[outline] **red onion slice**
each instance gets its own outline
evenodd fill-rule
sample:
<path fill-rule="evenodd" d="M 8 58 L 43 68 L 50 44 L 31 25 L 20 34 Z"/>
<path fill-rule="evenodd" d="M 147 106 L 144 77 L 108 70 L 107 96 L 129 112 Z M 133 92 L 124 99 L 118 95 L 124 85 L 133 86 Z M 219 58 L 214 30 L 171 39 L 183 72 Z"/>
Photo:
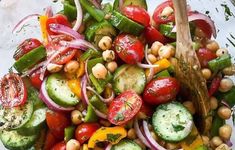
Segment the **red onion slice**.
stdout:
<path fill-rule="evenodd" d="M 144 64 L 138 62 L 137 65 L 142 68 L 149 69 L 157 67 L 159 67 L 159 65 L 156 65 Z"/>
<path fill-rule="evenodd" d="M 87 48 L 91 48 L 95 50 L 96 50 L 94 46 L 90 43 L 82 39 L 77 39 L 69 42 L 67 41 L 60 41 L 60 44 L 63 46 L 67 47 L 80 49 L 85 50 L 87 50 Z"/>
<path fill-rule="evenodd" d="M 150 144 L 142 133 L 139 126 L 138 120 L 139 119 L 135 118 L 134 123 L 134 128 L 136 133 L 138 137 L 145 145 L 146 146 L 151 149 L 152 148 Z"/>
<path fill-rule="evenodd" d="M 92 92 L 100 98 L 100 100 L 104 102 L 105 103 L 109 103 L 114 99 L 115 95 L 113 91 L 112 90 L 112 95 L 108 98 L 104 98 L 99 94 L 91 87 L 88 86 L 87 89 Z"/>
<path fill-rule="evenodd" d="M 149 142 L 152 147 L 152 149 L 157 150 L 166 150 L 166 149 L 156 142 L 154 138 L 152 136 L 149 130 L 147 121 L 143 120 L 143 125 L 144 133 L 148 142 Z"/>
<path fill-rule="evenodd" d="M 47 77 L 43 82 L 41 86 L 39 97 L 47 106 L 49 109 L 57 111 L 71 111 L 75 109 L 74 107 L 63 107 L 55 103 L 49 96 L 46 89 L 46 85 Z"/>
<path fill-rule="evenodd" d="M 91 57 L 88 57 L 85 62 L 85 74 L 88 81 L 90 84 L 90 81 L 88 71 L 88 62 L 90 58 Z"/>
<path fill-rule="evenodd" d="M 230 140 L 228 140 L 225 142 L 227 146 L 228 145 L 230 147 L 234 146 L 233 145 L 232 141 Z"/>
<path fill-rule="evenodd" d="M 105 150 L 111 150 L 112 146 L 112 144 L 108 144 L 105 148 Z"/>
<path fill-rule="evenodd" d="M 222 104 L 230 109 L 231 109 L 231 108 L 228 103 L 224 100 L 221 100 L 221 104 Z"/>
<path fill-rule="evenodd" d="M 77 32 L 71 29 L 71 28 L 64 25 L 58 24 L 50 24 L 49 27 L 50 25 L 50 30 L 57 33 L 62 33 L 70 36 L 76 39 L 84 39 L 84 36 L 81 35 Z"/>
<path fill-rule="evenodd" d="M 49 5 L 46 9 L 45 14 L 47 17 L 52 17 L 53 15 L 52 7 L 50 6 Z"/>
<path fill-rule="evenodd" d="M 13 34 L 17 33 L 17 30 L 22 27 L 25 23 L 34 18 L 37 18 L 41 15 L 37 14 L 33 14 L 29 15 L 25 17 L 17 23 L 15 27 L 13 28 L 12 32 Z"/>
<path fill-rule="evenodd" d="M 78 31 L 78 30 L 80 27 L 82 23 L 83 14 L 81 6 L 79 0 L 74 0 L 77 11 L 77 16 L 75 24 L 73 27 L 73 30 Z"/>

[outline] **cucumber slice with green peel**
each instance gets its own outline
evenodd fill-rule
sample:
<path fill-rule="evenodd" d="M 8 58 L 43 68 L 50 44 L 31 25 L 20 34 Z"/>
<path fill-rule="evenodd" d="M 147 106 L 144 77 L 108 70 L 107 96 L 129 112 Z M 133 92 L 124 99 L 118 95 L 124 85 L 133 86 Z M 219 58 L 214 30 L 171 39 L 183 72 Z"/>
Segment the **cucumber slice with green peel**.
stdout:
<path fill-rule="evenodd" d="M 39 108 L 45 107 L 46 106 L 43 102 L 39 97 L 39 93 L 38 90 L 31 86 L 29 86 L 28 88 L 27 86 L 28 99 L 32 100 L 33 102 L 33 106 L 34 110 L 38 109 Z"/>
<path fill-rule="evenodd" d="M 113 11 L 113 12 L 110 19 L 109 20 L 109 21 L 112 25 L 118 29 L 123 32 L 129 33 L 135 35 L 140 35 L 144 29 L 144 26 L 143 26 L 138 23 L 133 21 L 120 13 L 116 11 Z"/>
<path fill-rule="evenodd" d="M 142 148 L 135 142 L 131 140 L 127 139 L 125 139 L 121 140 L 118 144 L 112 146 L 111 150 L 142 150 Z"/>
<path fill-rule="evenodd" d="M 119 94 L 125 91 L 133 89 L 137 94 L 141 94 L 143 91 L 146 84 L 146 78 L 145 73 L 143 69 L 137 66 L 133 65 L 129 65 L 125 64 L 120 67 L 115 71 L 113 79 L 113 88 L 116 94 Z"/>
<path fill-rule="evenodd" d="M 0 138 L 4 146 L 10 150 L 25 150 L 33 146 L 37 139 L 38 135 L 38 134 L 33 135 L 29 136 L 25 136 L 18 134 L 18 132 L 14 130 L 9 131 L 5 130 L 2 130 L 0 136 Z"/>
<path fill-rule="evenodd" d="M 32 50 L 28 53 L 24 55 L 20 58 L 14 63 L 14 68 L 20 73 L 24 72 L 25 71 L 35 65 L 47 56 L 47 54 L 45 48 L 43 46 L 39 46 L 39 47 Z"/>
<path fill-rule="evenodd" d="M 147 4 L 146 0 L 123 0 L 123 6 L 125 7 L 126 6 L 133 5 L 141 7 L 147 10 Z M 115 10 L 119 10 L 119 0 L 115 0 L 113 5 L 114 9 Z"/>
<path fill-rule="evenodd" d="M 46 89 L 50 98 L 56 103 L 61 106 L 66 107 L 75 106 L 79 101 L 78 97 L 71 91 L 67 84 L 67 80 L 60 74 L 53 74 L 49 76 L 46 82 Z"/>
<path fill-rule="evenodd" d="M 29 99 L 28 99 L 24 105 L 16 107 L 10 108 L 5 108 L 2 106 L 0 106 L 0 129 L 17 129 L 21 127 L 27 123 L 30 119 L 33 113 L 33 101 Z"/>
<path fill-rule="evenodd" d="M 47 107 L 43 107 L 45 108 L 40 108 L 34 111 L 32 116 L 31 118 L 24 126 L 17 130 L 17 131 L 19 134 L 27 136 L 36 134 L 38 133 L 45 122 L 46 118 L 46 113 Z"/>
<path fill-rule="evenodd" d="M 225 68 L 231 66 L 232 62 L 231 61 L 231 56 L 229 54 L 226 54 L 222 55 L 222 56 L 212 60 L 208 62 L 209 69 L 210 69 L 214 72 L 216 72 Z"/>
<path fill-rule="evenodd" d="M 164 140 L 171 142 L 177 142 L 181 141 L 187 137 L 190 133 L 192 129 L 193 125 L 193 118 L 189 111 L 181 104 L 177 102 L 170 102 L 172 103 L 163 104 L 159 105 L 156 110 L 152 117 L 152 122 L 154 129 L 158 136 Z"/>

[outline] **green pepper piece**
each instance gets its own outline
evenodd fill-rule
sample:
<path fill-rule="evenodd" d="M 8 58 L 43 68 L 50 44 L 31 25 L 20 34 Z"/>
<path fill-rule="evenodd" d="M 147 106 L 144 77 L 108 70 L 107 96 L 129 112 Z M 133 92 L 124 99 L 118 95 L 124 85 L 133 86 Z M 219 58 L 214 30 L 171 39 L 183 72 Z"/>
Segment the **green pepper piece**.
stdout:
<path fill-rule="evenodd" d="M 224 120 L 221 118 L 216 114 L 213 118 L 213 121 L 211 129 L 211 136 L 214 137 L 214 136 L 218 136 L 219 135 L 218 131 L 219 133 L 219 128 L 223 125 L 225 124 L 225 120 Z"/>
<path fill-rule="evenodd" d="M 110 3 L 106 3 L 103 5 L 103 9 L 102 9 L 106 15 L 107 14 L 112 13 L 113 9 L 112 5 Z"/>
<path fill-rule="evenodd" d="M 101 82 L 102 80 L 99 81 L 96 77 L 95 79 L 95 76 L 92 74 L 90 74 L 89 77 L 91 81 L 98 93 L 102 93 L 104 91 L 105 83 Z"/>
<path fill-rule="evenodd" d="M 232 62 L 231 64 L 231 59 L 230 55 L 226 54 L 222 55 L 222 56 L 212 60 L 208 62 L 209 68 L 214 72 L 216 72 L 225 68 L 226 67 L 227 67 L 231 66 Z"/>
<path fill-rule="evenodd" d="M 96 8 L 87 0 L 80 0 L 80 2 L 83 8 L 85 8 L 87 12 L 91 14 L 91 16 L 97 20 L 99 22 L 103 20 L 105 15 L 105 13 L 101 10 Z"/>
<path fill-rule="evenodd" d="M 76 19 L 77 15 L 77 11 L 75 6 L 71 5 L 68 1 L 64 1 L 64 6 L 63 4 L 64 8 L 64 15 L 67 16 L 68 20 L 70 21 L 74 21 Z"/>
<path fill-rule="evenodd" d="M 91 105 L 88 105 L 87 109 L 87 113 L 85 117 L 84 122 L 95 122 L 99 119 L 98 118 L 96 114 Z"/>
<path fill-rule="evenodd" d="M 160 72 L 155 75 L 154 78 L 165 77 L 170 77 L 170 72 L 169 74 L 168 70 L 164 70 Z"/>
<path fill-rule="evenodd" d="M 232 108 L 235 104 L 235 86 L 233 86 L 232 89 L 225 93 L 218 93 L 216 96 L 219 100 L 223 100 L 228 103 L 228 105 Z"/>
<path fill-rule="evenodd" d="M 96 65 L 98 63 L 104 63 L 104 61 L 102 57 L 100 57 L 98 58 L 92 59 L 88 61 L 87 67 L 89 75 L 92 71 L 92 67 Z"/>
<path fill-rule="evenodd" d="M 101 56 L 101 52 L 100 51 L 96 51 L 96 50 L 89 48 L 91 49 L 89 49 L 81 55 L 80 60 L 83 61 L 84 61 L 90 57 L 91 58 L 96 57 L 100 57 Z"/>
<path fill-rule="evenodd" d="M 98 96 L 94 95 L 89 99 L 91 105 L 92 105 L 97 109 L 103 113 L 107 113 L 108 109 L 106 104 L 102 101 L 100 100 Z"/>
<path fill-rule="evenodd" d="M 74 137 L 74 135 L 75 127 L 73 126 L 68 126 L 70 127 L 66 127 L 64 130 L 64 140 L 67 142 Z"/>

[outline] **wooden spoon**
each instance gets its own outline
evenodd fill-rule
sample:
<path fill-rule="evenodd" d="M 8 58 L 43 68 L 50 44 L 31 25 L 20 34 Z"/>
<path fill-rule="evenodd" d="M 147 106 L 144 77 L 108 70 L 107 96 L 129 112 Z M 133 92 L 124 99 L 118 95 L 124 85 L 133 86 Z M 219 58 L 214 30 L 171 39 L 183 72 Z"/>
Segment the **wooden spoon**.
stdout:
<path fill-rule="evenodd" d="M 207 89 L 206 82 L 201 73 L 201 67 L 195 51 L 192 46 L 192 42 L 190 32 L 188 20 L 187 9 L 187 4 L 186 0 L 173 0 L 174 5 L 176 25 L 177 31 L 176 56 L 177 60 L 174 65 L 176 72 L 176 76 L 182 84 L 190 90 L 190 94 L 193 102 L 196 109 L 196 114 L 199 119 L 194 123 L 198 125 L 200 130 L 203 134 L 207 134 L 211 127 L 212 123 L 212 117 L 210 113 L 211 112 L 209 102 L 208 90 Z"/>

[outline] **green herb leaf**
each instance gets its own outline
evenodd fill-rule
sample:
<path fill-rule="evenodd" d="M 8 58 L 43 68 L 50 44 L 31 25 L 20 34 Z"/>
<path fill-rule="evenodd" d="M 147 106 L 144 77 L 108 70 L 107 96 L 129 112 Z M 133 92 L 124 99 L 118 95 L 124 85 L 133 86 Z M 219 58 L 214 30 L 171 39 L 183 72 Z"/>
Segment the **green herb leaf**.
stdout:
<path fill-rule="evenodd" d="M 124 114 L 122 112 L 118 112 L 114 119 L 116 122 L 121 121 L 123 121 L 125 118 Z"/>
<path fill-rule="evenodd" d="M 121 138 L 121 134 L 107 134 L 107 140 L 110 142 L 114 142 L 118 139 L 119 139 L 120 136 Z"/>
<path fill-rule="evenodd" d="M 173 127 L 175 132 L 177 132 L 182 131 L 185 127 L 181 125 L 176 125 L 172 124 L 172 128 Z"/>

